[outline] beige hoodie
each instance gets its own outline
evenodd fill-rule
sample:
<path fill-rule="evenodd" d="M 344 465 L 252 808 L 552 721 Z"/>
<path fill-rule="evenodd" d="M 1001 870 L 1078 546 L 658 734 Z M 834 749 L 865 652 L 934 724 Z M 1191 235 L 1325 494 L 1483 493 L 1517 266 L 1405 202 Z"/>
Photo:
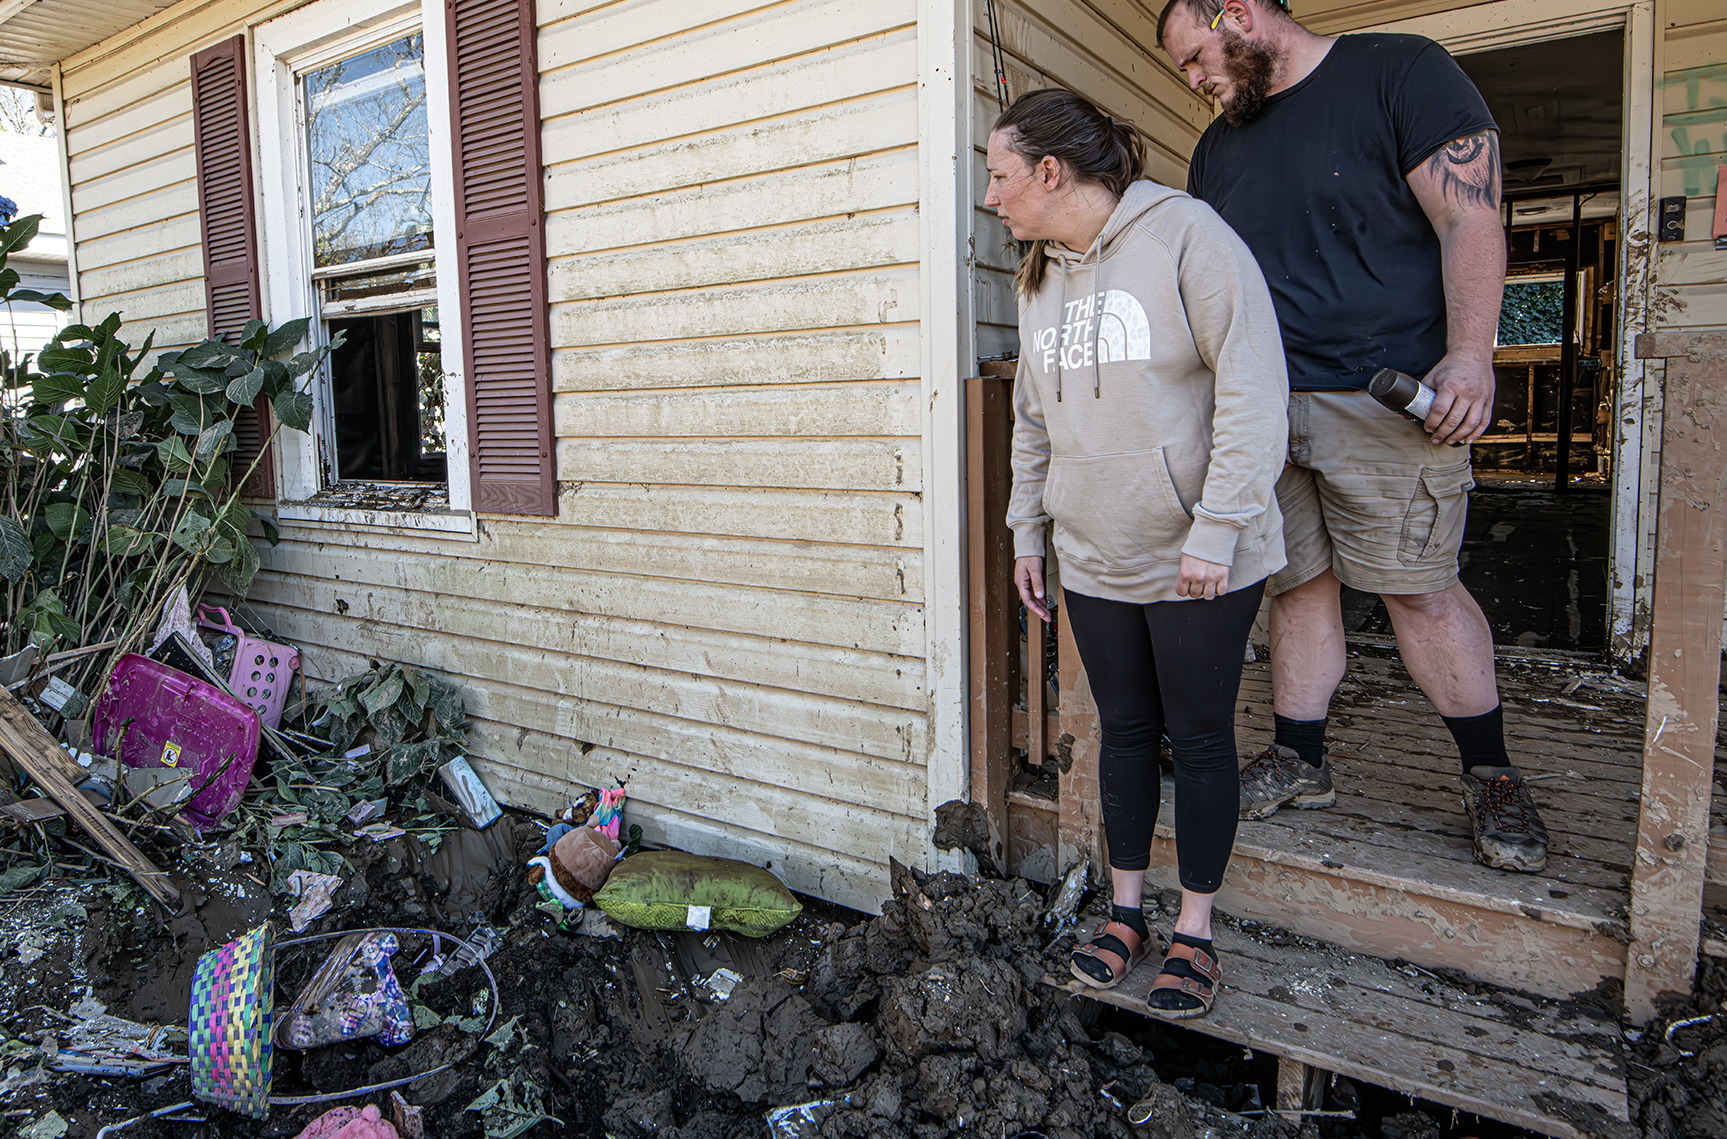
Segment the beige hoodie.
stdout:
<path fill-rule="evenodd" d="M 1272 490 L 1286 458 L 1288 384 L 1278 322 L 1263 276 L 1247 247 L 1209 206 L 1153 181 L 1131 184 L 1092 249 L 1080 255 L 1051 242 L 1047 272 L 1037 295 L 1020 303 L 1020 356 L 1014 394 L 1013 489 L 1007 520 L 1015 535 L 1015 557 L 1045 555 L 1044 526 L 1053 519 L 1062 586 L 1080 594 L 1133 603 L 1174 600 L 1182 553 L 1231 567 L 1228 589 L 1249 587 L 1285 565 L 1281 518 Z"/>

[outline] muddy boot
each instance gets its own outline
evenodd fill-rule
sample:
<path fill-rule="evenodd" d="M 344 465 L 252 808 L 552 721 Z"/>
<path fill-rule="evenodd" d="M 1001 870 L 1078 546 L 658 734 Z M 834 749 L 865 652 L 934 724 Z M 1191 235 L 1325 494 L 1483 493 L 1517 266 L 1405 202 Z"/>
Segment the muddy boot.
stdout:
<path fill-rule="evenodd" d="M 1476 766 L 1462 776 L 1464 805 L 1472 823 L 1475 858 L 1489 867 L 1524 872 L 1538 872 L 1546 867 L 1548 834 L 1518 769 L 1514 767 Z"/>
<path fill-rule="evenodd" d="M 1296 751 L 1287 747 L 1272 745 L 1252 759 L 1240 772 L 1240 820 L 1253 820 L 1266 818 L 1285 805 L 1301 809 L 1331 807 L 1336 801 L 1328 755 L 1323 756 L 1321 765 L 1316 768 L 1302 760 Z"/>

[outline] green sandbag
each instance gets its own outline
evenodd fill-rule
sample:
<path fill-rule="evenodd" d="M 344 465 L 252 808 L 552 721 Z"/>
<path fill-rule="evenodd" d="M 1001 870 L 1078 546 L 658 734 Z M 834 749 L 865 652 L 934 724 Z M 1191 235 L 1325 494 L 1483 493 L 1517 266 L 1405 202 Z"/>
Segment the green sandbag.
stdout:
<path fill-rule="evenodd" d="M 697 929 L 726 930 L 756 937 L 769 935 L 791 921 L 801 910 L 801 905 L 787 888 L 769 871 L 743 862 L 680 851 L 642 852 L 617 864 L 603 888 L 594 895 L 594 902 L 606 915 L 629 927 L 654 930 Z"/>

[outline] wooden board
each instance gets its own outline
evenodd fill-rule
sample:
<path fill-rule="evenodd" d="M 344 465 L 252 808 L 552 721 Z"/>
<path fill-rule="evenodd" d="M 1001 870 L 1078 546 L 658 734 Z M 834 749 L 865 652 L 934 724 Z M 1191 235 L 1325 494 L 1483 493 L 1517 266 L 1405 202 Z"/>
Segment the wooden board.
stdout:
<path fill-rule="evenodd" d="M 1659 516 L 1650 642 L 1646 742 L 1631 896 L 1631 935 L 1626 978 L 1627 1015 L 1637 1024 L 1653 1019 L 1662 994 L 1689 995 L 1694 977 L 1709 838 L 1709 815 L 1719 723 L 1723 605 L 1727 597 L 1727 469 L 1717 432 L 1727 397 L 1727 333 L 1710 335 L 1644 334 L 1636 338 L 1639 358 L 1666 358 Z"/>
<path fill-rule="evenodd" d="M 1616 1024 L 1564 1017 L 1558 1008 L 1514 997 L 1475 995 L 1424 972 L 1303 939 L 1295 945 L 1274 945 L 1236 924 L 1219 922 L 1213 929 L 1224 972 L 1217 1004 L 1207 1018 L 1179 1022 L 1184 1027 L 1295 1061 L 1564 1139 L 1592 1139 L 1597 1130 L 1579 1128 L 1577 1120 L 1624 1123 L 1628 1116 L 1627 1094 Z M 1069 978 L 1047 978 L 1056 987 L 1152 1017 L 1159 1015 L 1145 1003 L 1156 967 L 1141 966 L 1117 989 L 1099 992 Z"/>
<path fill-rule="evenodd" d="M 70 762 L 55 740 L 10 694 L 0 689 L 0 748 L 17 764 L 86 831 L 112 860 L 133 875 L 140 885 L 173 914 L 179 912 L 179 894 L 166 875 L 151 864 L 105 815 L 78 791 L 69 773 Z"/>

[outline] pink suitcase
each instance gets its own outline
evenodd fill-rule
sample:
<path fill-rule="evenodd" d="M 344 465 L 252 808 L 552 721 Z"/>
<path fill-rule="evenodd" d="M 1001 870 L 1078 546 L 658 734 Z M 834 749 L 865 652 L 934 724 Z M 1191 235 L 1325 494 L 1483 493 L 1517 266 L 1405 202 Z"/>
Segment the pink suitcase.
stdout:
<path fill-rule="evenodd" d="M 181 808 L 180 814 L 201 831 L 212 829 L 237 804 L 251 776 L 259 748 L 260 724 L 258 713 L 237 698 L 200 679 L 137 654 L 122 655 L 95 706 L 91 726 L 95 754 L 109 756 L 118 742 L 120 763 L 136 768 L 173 767 L 191 771 L 190 788 L 206 787 Z"/>

